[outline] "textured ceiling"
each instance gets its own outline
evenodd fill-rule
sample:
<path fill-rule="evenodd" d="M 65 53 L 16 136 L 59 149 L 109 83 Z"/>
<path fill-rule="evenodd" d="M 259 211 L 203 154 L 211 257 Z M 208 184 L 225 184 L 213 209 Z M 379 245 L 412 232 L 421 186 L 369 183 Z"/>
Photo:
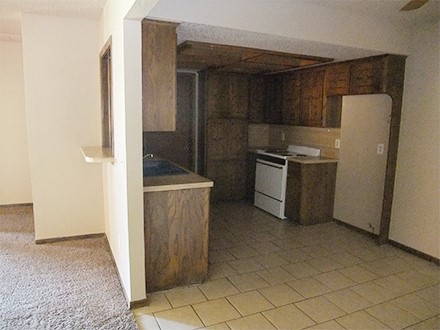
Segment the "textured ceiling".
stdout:
<path fill-rule="evenodd" d="M 3 35 L 3 39 L 21 35 L 21 28 L 20 21 L 21 13 L 29 13 L 45 15 L 58 16 L 74 17 L 92 19 L 98 19 L 107 0 L 0 0 L 0 35 Z"/>

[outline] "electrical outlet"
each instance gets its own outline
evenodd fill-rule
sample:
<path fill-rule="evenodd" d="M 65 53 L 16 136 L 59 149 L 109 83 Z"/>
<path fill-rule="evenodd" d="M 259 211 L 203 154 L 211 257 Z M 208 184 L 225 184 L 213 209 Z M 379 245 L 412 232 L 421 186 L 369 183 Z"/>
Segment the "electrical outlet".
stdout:
<path fill-rule="evenodd" d="M 281 134 L 281 140 L 284 141 L 285 141 L 285 134 L 283 131 Z"/>
<path fill-rule="evenodd" d="M 378 144 L 377 147 L 377 154 L 379 155 L 383 155 L 384 153 L 384 144 Z"/>
<path fill-rule="evenodd" d="M 340 139 L 335 139 L 335 148 L 339 149 L 340 147 Z"/>

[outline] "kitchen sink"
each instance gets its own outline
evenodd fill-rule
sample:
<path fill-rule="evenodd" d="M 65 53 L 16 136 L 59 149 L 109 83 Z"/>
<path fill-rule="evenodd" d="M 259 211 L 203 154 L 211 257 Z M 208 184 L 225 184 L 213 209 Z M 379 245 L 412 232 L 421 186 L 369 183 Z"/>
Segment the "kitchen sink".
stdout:
<path fill-rule="evenodd" d="M 143 164 L 143 176 L 146 177 L 156 176 L 177 175 L 188 174 L 189 172 L 178 166 L 169 161 L 162 159 L 144 159 Z"/>

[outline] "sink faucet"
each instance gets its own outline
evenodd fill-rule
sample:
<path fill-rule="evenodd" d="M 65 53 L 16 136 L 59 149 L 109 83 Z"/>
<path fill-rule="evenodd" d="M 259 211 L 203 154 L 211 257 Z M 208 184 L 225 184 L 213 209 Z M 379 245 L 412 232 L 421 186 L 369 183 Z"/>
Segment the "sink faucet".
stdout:
<path fill-rule="evenodd" d="M 143 159 L 148 158 L 152 158 L 155 156 L 151 153 L 149 153 L 145 155 L 144 154 Z"/>

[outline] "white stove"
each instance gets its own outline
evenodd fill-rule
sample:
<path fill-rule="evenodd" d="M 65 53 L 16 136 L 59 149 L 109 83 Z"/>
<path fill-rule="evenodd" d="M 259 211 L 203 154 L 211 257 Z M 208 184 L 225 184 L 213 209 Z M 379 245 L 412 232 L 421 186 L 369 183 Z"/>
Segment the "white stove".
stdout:
<path fill-rule="evenodd" d="M 320 156 L 320 149 L 312 148 L 303 146 L 289 145 L 288 149 L 276 149 L 258 150 L 258 155 L 256 162 L 255 194 L 254 205 L 282 219 L 285 219 L 285 201 L 287 174 L 288 158 L 295 157 Z"/>

